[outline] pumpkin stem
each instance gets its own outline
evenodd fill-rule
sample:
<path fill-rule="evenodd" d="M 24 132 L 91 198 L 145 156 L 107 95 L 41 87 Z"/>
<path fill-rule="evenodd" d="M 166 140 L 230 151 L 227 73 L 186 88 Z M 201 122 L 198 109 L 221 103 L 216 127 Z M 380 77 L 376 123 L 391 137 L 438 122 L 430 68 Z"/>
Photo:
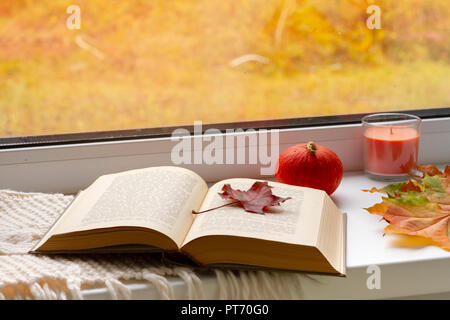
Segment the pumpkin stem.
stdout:
<path fill-rule="evenodd" d="M 306 144 L 306 146 L 307 150 L 313 155 L 314 155 L 317 149 L 316 144 L 313 142 L 311 141 Z"/>

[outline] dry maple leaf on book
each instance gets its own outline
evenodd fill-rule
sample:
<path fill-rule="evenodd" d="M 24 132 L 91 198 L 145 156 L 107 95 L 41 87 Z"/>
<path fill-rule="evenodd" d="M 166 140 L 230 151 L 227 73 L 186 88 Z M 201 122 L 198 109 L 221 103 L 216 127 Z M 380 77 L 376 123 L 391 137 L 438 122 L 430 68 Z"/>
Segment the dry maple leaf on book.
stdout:
<path fill-rule="evenodd" d="M 283 202 L 293 198 L 289 197 L 283 198 L 272 194 L 272 186 L 269 186 L 267 181 L 262 182 L 256 181 L 249 190 L 245 191 L 237 190 L 233 189 L 230 184 L 225 184 L 222 188 L 223 193 L 217 193 L 224 199 L 236 200 L 213 208 L 198 212 L 193 209 L 192 213 L 197 214 L 214 210 L 226 206 L 240 204 L 246 211 L 260 214 L 264 214 L 264 211 L 270 206 L 279 206 Z"/>

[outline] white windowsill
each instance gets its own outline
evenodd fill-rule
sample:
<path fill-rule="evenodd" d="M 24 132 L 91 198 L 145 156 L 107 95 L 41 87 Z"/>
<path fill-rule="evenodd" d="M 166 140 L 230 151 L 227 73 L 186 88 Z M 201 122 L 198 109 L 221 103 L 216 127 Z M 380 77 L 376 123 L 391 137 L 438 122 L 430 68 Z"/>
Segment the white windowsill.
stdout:
<path fill-rule="evenodd" d="M 387 223 L 380 220 L 380 216 L 370 214 L 362 208 L 367 208 L 381 201 L 381 194 L 371 194 L 360 190 L 375 187 L 383 187 L 386 183 L 370 180 L 361 172 L 346 172 L 339 188 L 332 197 L 341 210 L 348 214 L 347 229 L 347 278 L 315 275 L 311 277 L 321 282 L 317 283 L 305 278 L 302 283 L 304 299 L 374 299 L 399 298 L 442 293 L 447 295 L 450 290 L 450 253 L 436 246 L 427 246 L 420 248 L 409 248 L 401 247 L 394 244 L 403 236 L 397 235 L 389 235 L 383 236 L 383 230 Z M 159 299 L 156 291 L 150 284 L 143 282 L 135 282 L 128 285 L 133 293 L 133 299 Z M 381 289 L 367 289 L 366 282 L 369 276 L 366 269 L 370 265 L 379 265 L 381 272 Z M 219 288 L 214 276 L 202 277 L 205 293 L 209 299 L 217 299 L 219 295 Z M 109 294 L 105 288 L 87 290 L 83 292 L 85 299 L 109 299 Z M 174 288 L 176 297 L 180 299 L 185 299 L 185 285 L 182 280 L 174 278 L 171 283 Z"/>

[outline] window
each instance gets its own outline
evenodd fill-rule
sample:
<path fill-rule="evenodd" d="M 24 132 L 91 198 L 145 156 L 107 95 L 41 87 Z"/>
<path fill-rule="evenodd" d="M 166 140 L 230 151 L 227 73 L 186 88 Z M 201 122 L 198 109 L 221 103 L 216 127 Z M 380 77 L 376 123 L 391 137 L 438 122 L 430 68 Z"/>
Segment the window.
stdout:
<path fill-rule="evenodd" d="M 0 2 L 0 137 L 10 137 L 190 125 L 196 120 L 209 123 L 306 117 L 397 110 L 448 107 L 450 100 L 450 18 L 450 2 L 438 0 L 377 1 L 355 0 L 293 0 L 241 1 L 203 0 L 193 2 L 183 0 L 161 1 L 93 1 L 77 0 L 27 1 L 8 0 Z"/>

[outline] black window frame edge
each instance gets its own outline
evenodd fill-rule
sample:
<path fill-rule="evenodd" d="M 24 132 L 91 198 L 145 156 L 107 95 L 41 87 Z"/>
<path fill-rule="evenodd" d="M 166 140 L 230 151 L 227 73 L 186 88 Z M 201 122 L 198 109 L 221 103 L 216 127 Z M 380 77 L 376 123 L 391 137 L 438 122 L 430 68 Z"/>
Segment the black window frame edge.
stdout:
<path fill-rule="evenodd" d="M 76 133 L 57 134 L 30 136 L 0 138 L 0 150 L 8 149 L 36 147 L 103 142 L 109 142 L 129 140 L 160 138 L 171 137 L 174 130 L 182 128 L 188 130 L 192 136 L 195 133 L 193 124 L 183 126 L 173 126 L 119 130 Z M 443 108 L 417 109 L 409 110 L 385 111 L 337 115 L 319 116 L 265 120 L 202 124 L 202 135 L 207 130 L 213 128 L 225 133 L 227 129 L 235 129 L 240 128 L 244 130 L 253 129 L 257 130 L 260 129 L 284 129 L 355 124 L 361 123 L 361 119 L 365 115 L 384 112 L 395 113 L 395 112 L 412 114 L 424 119 L 450 117 L 450 107 Z"/>

